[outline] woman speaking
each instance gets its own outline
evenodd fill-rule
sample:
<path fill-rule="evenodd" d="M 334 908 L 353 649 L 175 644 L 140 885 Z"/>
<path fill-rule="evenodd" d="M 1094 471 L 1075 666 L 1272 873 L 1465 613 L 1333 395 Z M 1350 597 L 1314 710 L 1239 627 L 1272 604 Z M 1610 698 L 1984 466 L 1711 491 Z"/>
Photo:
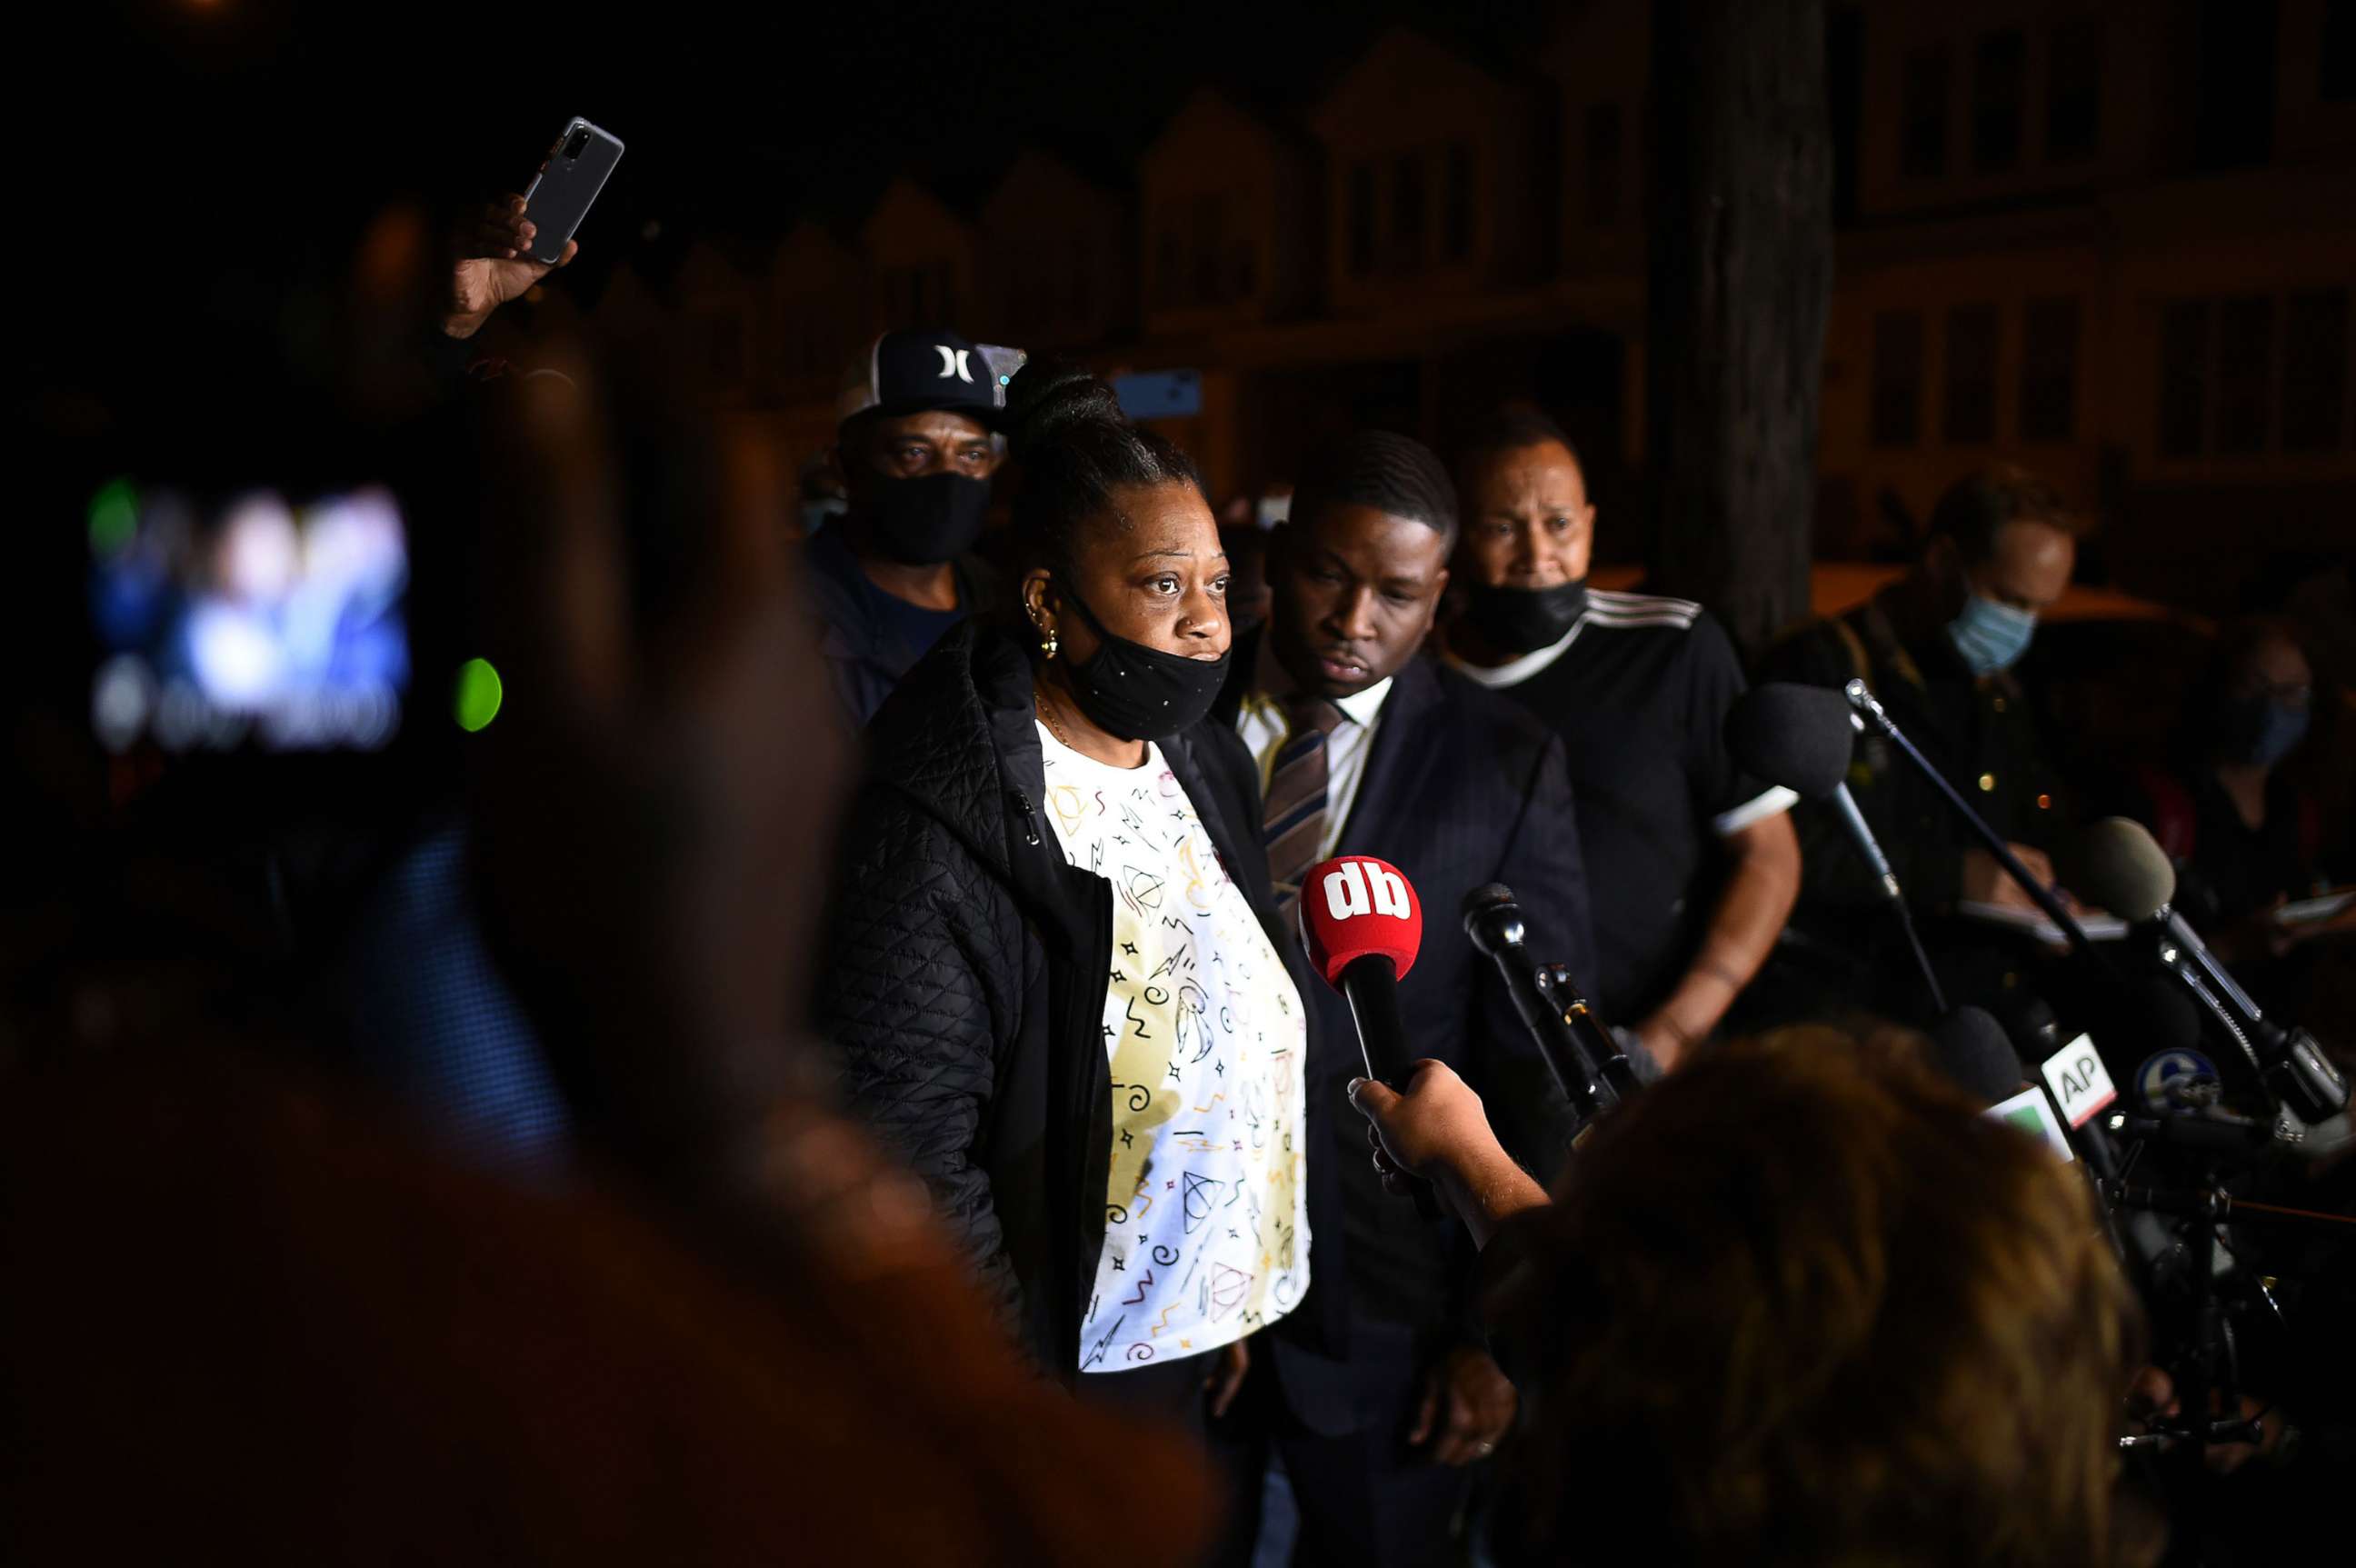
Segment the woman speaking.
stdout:
<path fill-rule="evenodd" d="M 1020 597 L 1007 626 L 968 622 L 913 670 L 872 725 L 870 776 L 849 824 L 818 1024 L 843 1052 L 850 1101 L 919 1172 L 1033 1354 L 1083 1391 L 1202 1423 L 1206 1383 L 1223 1406 L 1241 1379 L 1246 1337 L 1292 1309 L 1308 1286 L 1301 994 L 1270 918 L 1254 768 L 1231 729 L 1203 722 L 1228 669 L 1227 564 L 1194 465 L 1168 442 L 1124 421 L 1109 386 L 1081 372 L 1034 364 L 1012 387 Z"/>

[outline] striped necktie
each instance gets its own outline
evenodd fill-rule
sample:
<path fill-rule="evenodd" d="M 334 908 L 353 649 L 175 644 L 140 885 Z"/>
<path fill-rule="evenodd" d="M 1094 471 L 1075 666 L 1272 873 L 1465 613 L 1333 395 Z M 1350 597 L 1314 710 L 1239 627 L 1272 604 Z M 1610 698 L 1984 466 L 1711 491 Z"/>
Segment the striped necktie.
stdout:
<path fill-rule="evenodd" d="M 1303 693 L 1286 699 L 1288 734 L 1274 758 L 1266 795 L 1264 835 L 1279 915 L 1289 921 L 1303 877 L 1317 861 L 1325 832 L 1328 800 L 1328 737 L 1344 716 L 1331 701 Z"/>

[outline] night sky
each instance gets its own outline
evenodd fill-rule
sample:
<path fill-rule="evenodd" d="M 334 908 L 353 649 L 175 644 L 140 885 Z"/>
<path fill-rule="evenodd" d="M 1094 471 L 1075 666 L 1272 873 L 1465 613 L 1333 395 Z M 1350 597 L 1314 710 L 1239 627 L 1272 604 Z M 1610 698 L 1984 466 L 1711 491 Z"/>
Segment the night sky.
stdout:
<path fill-rule="evenodd" d="M 1494 63 L 1529 59 L 1548 8 L 1528 0 L 1477 8 L 1397 3 L 1280 5 L 1213 0 L 1187 5 L 1051 3 L 1002 6 L 917 0 L 825 8 L 665 5 L 617 7 L 291 5 L 283 0 L 147 0 L 143 4 L 63 8 L 65 34 L 47 61 L 68 90 L 36 112 L 20 103 L 19 164 L 71 246 L 74 308 L 34 321 L 35 358 L 48 381 L 150 380 L 196 362 L 222 372 L 251 346 L 289 285 L 334 267 L 363 218 L 397 192 L 448 198 L 520 185 L 567 117 L 579 113 L 621 135 L 629 151 L 584 232 L 583 285 L 630 252 L 659 276 L 668 252 L 700 233 L 762 242 L 811 214 L 849 230 L 893 174 L 912 171 L 951 204 L 977 208 L 1022 143 L 1039 141 L 1100 178 L 1118 181 L 1167 116 L 1198 83 L 1217 82 L 1265 109 L 1305 108 L 1373 32 L 1405 19 Z"/>

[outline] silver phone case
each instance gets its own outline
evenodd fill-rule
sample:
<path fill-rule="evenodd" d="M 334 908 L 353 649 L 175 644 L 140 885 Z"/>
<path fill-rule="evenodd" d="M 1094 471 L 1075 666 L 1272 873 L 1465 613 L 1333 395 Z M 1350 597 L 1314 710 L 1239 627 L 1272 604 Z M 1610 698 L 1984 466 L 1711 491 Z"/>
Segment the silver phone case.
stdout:
<path fill-rule="evenodd" d="M 555 263 L 590 209 L 624 152 L 623 142 L 578 115 L 568 122 L 525 193 L 526 214 L 537 228 L 529 255 L 544 264 Z M 577 133 L 587 132 L 587 140 L 578 156 L 567 159 L 563 151 Z"/>

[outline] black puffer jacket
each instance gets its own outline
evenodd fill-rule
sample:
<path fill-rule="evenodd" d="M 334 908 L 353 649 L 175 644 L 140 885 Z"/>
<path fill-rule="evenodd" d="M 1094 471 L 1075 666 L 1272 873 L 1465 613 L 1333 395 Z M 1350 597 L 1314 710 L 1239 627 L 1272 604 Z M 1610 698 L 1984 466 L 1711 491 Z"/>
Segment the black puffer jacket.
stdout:
<path fill-rule="evenodd" d="M 917 1171 L 1041 1366 L 1067 1380 L 1079 1364 L 1079 1326 L 1102 1246 L 1111 1136 L 1110 1081 L 1100 1028 L 1113 927 L 1111 884 L 1066 862 L 1039 809 L 1045 791 L 1030 664 L 1023 649 L 1002 631 L 973 620 L 947 634 L 879 712 L 869 732 L 869 770 L 846 833 L 829 952 L 818 985 L 818 1026 L 841 1050 L 850 1102 Z M 1257 770 L 1233 731 L 1206 722 L 1162 744 L 1162 752 L 1231 875 L 1251 897 L 1280 953 L 1293 950 L 1272 929 L 1265 856 L 1258 852 Z M 1310 1174 L 1313 1247 L 1319 1181 Z M 1311 980 L 1295 963 L 1294 980 L 1307 1000 Z M 1333 1110 L 1310 1106 L 1312 1128 Z M 1312 1130 L 1305 1148 L 1326 1146 Z"/>

